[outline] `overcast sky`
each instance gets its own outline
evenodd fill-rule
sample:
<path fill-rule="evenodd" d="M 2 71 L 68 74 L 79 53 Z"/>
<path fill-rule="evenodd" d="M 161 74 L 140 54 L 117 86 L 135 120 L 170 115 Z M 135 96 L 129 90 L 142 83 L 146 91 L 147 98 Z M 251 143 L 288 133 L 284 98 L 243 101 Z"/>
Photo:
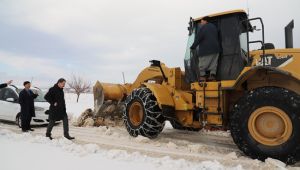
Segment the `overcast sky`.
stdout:
<path fill-rule="evenodd" d="M 15 84 L 20 84 L 25 80 L 33 80 L 34 86 L 47 87 L 54 84 L 57 79 L 61 77 L 69 78 L 71 73 L 78 74 L 94 84 L 95 80 L 99 80 L 105 82 L 122 83 L 122 72 L 125 72 L 126 82 L 132 82 L 143 68 L 149 65 L 149 60 L 157 58 L 171 67 L 180 66 L 183 70 L 183 60 L 186 46 L 188 21 L 190 16 L 195 17 L 206 16 L 204 15 L 235 9 L 242 9 L 247 10 L 247 0 L 242 0 L 0 0 L 0 82 L 13 79 Z M 265 24 L 266 42 L 273 42 L 277 48 L 284 48 L 284 27 L 290 20 L 295 19 L 294 38 L 294 47 L 300 47 L 300 23 L 299 0 L 249 0 L 248 5 L 250 12 L 250 17 L 262 17 Z"/>

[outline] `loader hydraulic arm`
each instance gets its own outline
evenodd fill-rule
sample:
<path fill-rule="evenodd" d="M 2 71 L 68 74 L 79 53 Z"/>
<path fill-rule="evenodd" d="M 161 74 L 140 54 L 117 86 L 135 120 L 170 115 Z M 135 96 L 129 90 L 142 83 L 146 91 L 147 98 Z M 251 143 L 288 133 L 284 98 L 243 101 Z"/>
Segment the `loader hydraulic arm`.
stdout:
<path fill-rule="evenodd" d="M 165 74 L 161 66 L 161 62 L 157 60 L 151 60 L 150 62 L 152 67 L 153 66 L 159 67 L 163 77 L 165 81 L 168 81 L 168 79 Z"/>

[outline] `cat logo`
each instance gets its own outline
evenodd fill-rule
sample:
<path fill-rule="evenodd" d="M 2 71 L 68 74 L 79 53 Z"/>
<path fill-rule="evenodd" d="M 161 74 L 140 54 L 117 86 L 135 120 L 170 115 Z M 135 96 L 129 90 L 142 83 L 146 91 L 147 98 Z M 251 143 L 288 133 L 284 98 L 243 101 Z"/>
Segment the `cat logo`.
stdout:
<path fill-rule="evenodd" d="M 281 56 L 276 56 L 273 54 L 267 54 L 264 58 L 265 66 L 278 67 L 283 67 L 287 65 L 293 61 L 293 55 Z M 263 66 L 263 58 L 259 59 L 256 59 L 256 66 Z"/>

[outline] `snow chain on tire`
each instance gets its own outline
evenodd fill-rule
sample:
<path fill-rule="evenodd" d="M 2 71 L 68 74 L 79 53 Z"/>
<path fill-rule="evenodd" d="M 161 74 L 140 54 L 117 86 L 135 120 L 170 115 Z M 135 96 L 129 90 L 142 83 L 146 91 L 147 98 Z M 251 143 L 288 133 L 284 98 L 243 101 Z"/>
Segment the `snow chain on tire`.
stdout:
<path fill-rule="evenodd" d="M 148 88 L 141 87 L 143 88 L 134 89 L 133 92 L 126 98 L 125 102 L 125 106 L 126 108 L 123 114 L 123 119 L 127 130 L 131 136 L 136 137 L 139 135 L 150 138 L 154 138 L 158 136 L 158 135 L 163 129 L 165 125 L 165 119 L 162 114 L 162 112 L 157 103 L 156 98 Z M 129 115 L 129 110 L 131 106 L 134 102 L 138 102 L 142 105 L 143 109 L 143 114 L 144 114 L 141 122 L 140 125 L 136 126 L 131 123 Z"/>

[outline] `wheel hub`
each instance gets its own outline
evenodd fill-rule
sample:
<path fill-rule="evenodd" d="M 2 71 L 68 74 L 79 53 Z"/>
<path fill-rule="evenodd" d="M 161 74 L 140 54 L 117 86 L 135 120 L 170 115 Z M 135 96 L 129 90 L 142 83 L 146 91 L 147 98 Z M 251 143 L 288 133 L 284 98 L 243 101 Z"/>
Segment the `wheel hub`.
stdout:
<path fill-rule="evenodd" d="M 129 119 L 131 123 L 135 126 L 139 126 L 142 122 L 144 115 L 144 111 L 143 107 L 141 103 L 137 101 L 133 102 L 130 106 L 129 111 Z"/>
<path fill-rule="evenodd" d="M 278 108 L 271 106 L 266 106 L 259 108 L 254 111 L 249 118 L 248 123 L 248 129 L 252 137 L 258 142 L 265 145 L 270 146 L 274 146 L 282 144 L 286 142 L 290 137 L 292 133 L 293 127 L 292 128 L 292 123 L 288 115 L 282 110 Z"/>

